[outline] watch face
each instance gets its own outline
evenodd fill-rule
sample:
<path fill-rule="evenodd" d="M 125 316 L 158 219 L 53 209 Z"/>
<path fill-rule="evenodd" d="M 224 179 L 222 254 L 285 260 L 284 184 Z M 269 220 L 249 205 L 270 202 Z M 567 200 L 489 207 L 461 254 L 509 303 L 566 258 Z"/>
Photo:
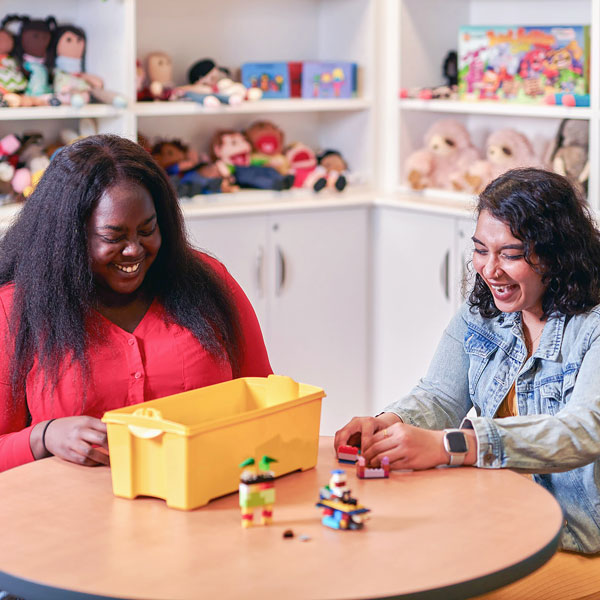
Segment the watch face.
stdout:
<path fill-rule="evenodd" d="M 447 432 L 445 436 L 446 438 L 449 451 L 453 453 L 466 453 L 468 449 L 464 433 L 456 431 L 450 431 L 452 432 Z"/>

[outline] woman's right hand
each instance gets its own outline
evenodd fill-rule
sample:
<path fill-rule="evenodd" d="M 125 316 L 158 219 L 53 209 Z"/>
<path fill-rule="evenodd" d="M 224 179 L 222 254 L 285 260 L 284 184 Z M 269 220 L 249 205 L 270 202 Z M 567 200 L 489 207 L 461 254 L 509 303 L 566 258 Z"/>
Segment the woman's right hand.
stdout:
<path fill-rule="evenodd" d="M 336 432 L 334 440 L 334 447 L 336 451 L 342 445 L 356 445 L 362 448 L 366 448 L 370 446 L 372 436 L 380 430 L 400 421 L 399 417 L 393 413 L 383 413 L 376 417 L 355 417 L 341 429 Z"/>
<path fill-rule="evenodd" d="M 45 440 L 45 445 L 48 452 L 67 461 L 87 466 L 108 465 L 109 461 L 106 425 L 99 419 L 88 416 L 75 416 L 54 419 L 46 429 Z"/>

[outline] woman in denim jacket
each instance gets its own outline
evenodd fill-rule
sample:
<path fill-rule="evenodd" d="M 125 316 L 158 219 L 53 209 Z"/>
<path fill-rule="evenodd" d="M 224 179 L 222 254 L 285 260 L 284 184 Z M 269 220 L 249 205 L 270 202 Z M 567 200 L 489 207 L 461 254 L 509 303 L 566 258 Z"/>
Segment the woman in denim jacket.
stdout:
<path fill-rule="evenodd" d="M 462 464 L 485 468 L 512 468 L 529 474 L 556 497 L 567 519 L 561 538 L 561 549 L 588 554 L 600 552 L 600 234 L 579 194 L 564 177 L 535 168 L 509 171 L 488 185 L 479 197 L 472 263 L 477 275 L 467 302 L 446 328 L 427 373 L 407 396 L 387 406 L 378 417 L 355 417 L 335 435 L 335 447 L 352 442 L 360 433 L 363 456 L 376 466 L 385 454 L 395 469 L 427 469 L 443 464 Z M 546 566 L 529 577 L 487 597 L 512 599 L 521 586 L 536 578 L 534 588 L 539 589 L 539 580 L 560 579 L 566 589 L 556 599 L 581 598 L 600 590 L 600 558 L 591 559 L 575 554 L 559 553 Z M 454 455 L 445 451 L 445 428 L 460 428 L 465 452 Z M 473 406 L 478 416 L 466 417 Z M 595 584 L 588 580 L 593 571 Z"/>

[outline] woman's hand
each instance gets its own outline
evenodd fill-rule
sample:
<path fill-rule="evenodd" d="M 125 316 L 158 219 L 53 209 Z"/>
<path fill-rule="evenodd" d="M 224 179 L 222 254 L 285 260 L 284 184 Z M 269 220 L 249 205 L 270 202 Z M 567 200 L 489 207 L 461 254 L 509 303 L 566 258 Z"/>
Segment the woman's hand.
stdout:
<path fill-rule="evenodd" d="M 46 430 L 45 439 L 45 445 L 48 452 L 65 460 L 86 466 L 109 465 L 106 425 L 96 418 L 88 416 L 74 416 L 56 419 L 50 423 Z"/>
<path fill-rule="evenodd" d="M 373 466 L 379 466 L 383 457 L 387 455 L 392 469 L 410 469 L 419 470 L 431 468 L 444 464 L 448 464 L 449 456 L 443 446 L 443 431 L 421 429 L 401 422 L 398 422 L 380 429 L 369 439 L 368 444 L 363 441 L 362 453 L 367 463 Z"/>
<path fill-rule="evenodd" d="M 355 417 L 347 424 L 335 434 L 334 447 L 336 451 L 342 445 L 352 445 L 357 447 L 364 448 L 370 445 L 372 436 L 377 432 L 395 423 L 400 422 L 400 418 L 393 413 L 383 413 L 376 417 Z"/>

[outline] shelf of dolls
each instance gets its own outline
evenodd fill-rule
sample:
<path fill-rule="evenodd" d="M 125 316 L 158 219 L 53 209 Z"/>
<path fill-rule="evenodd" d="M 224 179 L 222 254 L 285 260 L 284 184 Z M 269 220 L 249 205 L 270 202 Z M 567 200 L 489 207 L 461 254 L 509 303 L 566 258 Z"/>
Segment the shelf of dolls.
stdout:
<path fill-rule="evenodd" d="M 118 117 L 124 115 L 128 109 L 116 108 L 112 106 L 103 104 L 89 104 L 79 108 L 68 106 L 46 107 L 20 107 L 0 108 L 0 120 L 5 121 L 36 120 L 71 119 L 92 118 Z"/>
<path fill-rule="evenodd" d="M 588 107 L 575 107 L 508 103 L 494 102 L 474 102 L 450 100 L 425 100 L 409 98 L 399 100 L 399 106 L 401 110 L 438 112 L 470 115 L 475 114 L 497 116 L 532 117 L 538 118 L 575 119 L 589 119 L 592 115 L 592 109 Z"/>
<path fill-rule="evenodd" d="M 363 98 L 352 98 L 348 99 L 283 99 L 261 100 L 253 102 L 244 102 L 235 106 L 224 105 L 208 108 L 194 102 L 178 101 L 136 102 L 134 112 L 138 117 L 161 116 L 183 116 L 192 115 L 199 116 L 204 115 L 209 116 L 227 114 L 250 114 L 283 113 L 328 112 L 361 111 L 371 108 L 371 101 Z"/>

